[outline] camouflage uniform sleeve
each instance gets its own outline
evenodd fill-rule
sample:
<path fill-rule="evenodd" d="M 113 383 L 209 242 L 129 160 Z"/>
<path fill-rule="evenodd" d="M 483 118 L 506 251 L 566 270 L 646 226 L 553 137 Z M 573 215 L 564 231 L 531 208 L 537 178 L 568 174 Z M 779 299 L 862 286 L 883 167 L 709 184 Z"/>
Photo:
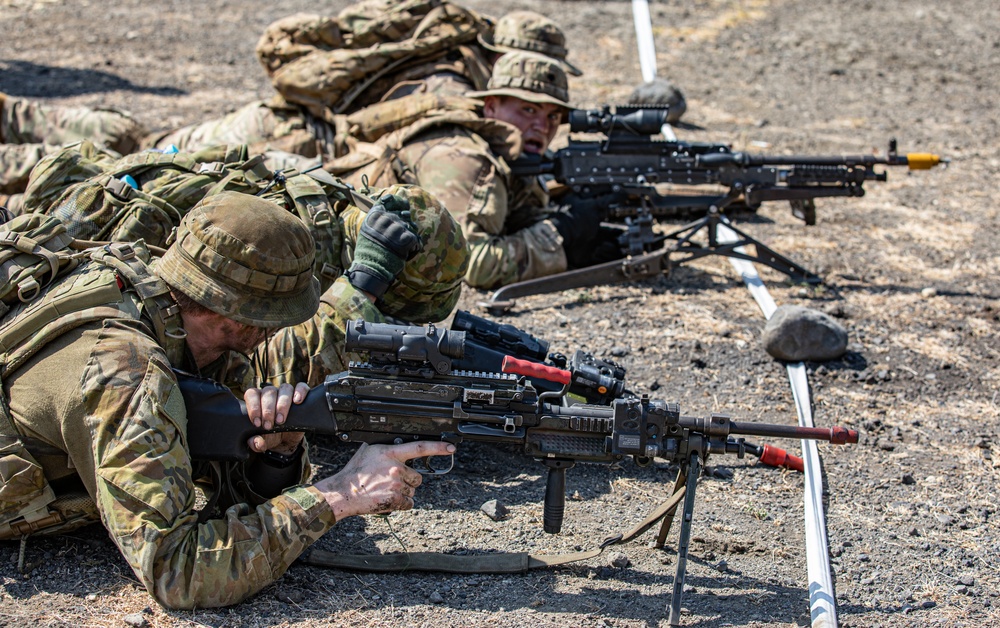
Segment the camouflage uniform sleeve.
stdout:
<path fill-rule="evenodd" d="M 297 557 L 334 524 L 334 514 L 317 489 L 297 486 L 251 510 L 245 503 L 230 507 L 221 518 L 198 523 L 191 463 L 186 446 L 187 413 L 175 378 L 160 348 L 148 338 L 106 325 L 91 353 L 81 381 L 83 407 L 92 442 L 80 445 L 73 459 L 90 458 L 78 467 L 93 469 L 90 484 L 104 524 L 144 587 L 161 603 L 170 608 L 218 607 L 237 603 L 280 577 Z"/>
<path fill-rule="evenodd" d="M 464 129 L 450 129 L 447 133 L 435 132 L 402 148 L 399 154 L 402 161 L 412 169 L 419 185 L 436 197 L 462 225 L 470 250 L 470 263 L 465 280 L 472 287 L 487 289 L 526 279 L 548 275 L 565 270 L 567 266 L 560 236 L 551 222 L 544 219 L 546 209 L 538 197 L 521 193 L 508 182 L 504 164 L 490 153 L 485 141 Z"/>
<path fill-rule="evenodd" d="M 306 382 L 311 388 L 321 384 L 327 376 L 345 370 L 349 360 L 361 358 L 357 355 L 347 354 L 344 347 L 346 323 L 351 320 L 362 319 L 371 322 L 385 322 L 385 318 L 367 296 L 349 283 L 346 277 L 342 276 L 322 295 L 318 311 L 310 320 L 295 326 L 282 329 L 272 338 L 268 347 L 268 380 L 273 384 Z"/>

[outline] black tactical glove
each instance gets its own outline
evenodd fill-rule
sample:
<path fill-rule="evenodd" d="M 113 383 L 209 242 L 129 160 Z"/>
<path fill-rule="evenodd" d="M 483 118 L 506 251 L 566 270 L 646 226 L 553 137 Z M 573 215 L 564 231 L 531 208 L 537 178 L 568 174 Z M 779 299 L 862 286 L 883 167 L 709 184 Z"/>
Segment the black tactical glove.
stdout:
<path fill-rule="evenodd" d="M 554 213 L 549 216 L 563 240 L 563 247 L 571 266 L 575 266 L 571 258 L 585 253 L 584 248 L 592 242 L 599 231 L 602 213 L 601 208 L 595 199 L 572 198 L 560 211 Z"/>
<path fill-rule="evenodd" d="M 405 263 L 421 248 L 422 243 L 410 218 L 408 201 L 399 197 L 386 194 L 369 211 L 362 225 L 354 253 L 353 262 L 347 271 L 348 279 L 353 286 L 378 298 L 382 296 L 404 267 Z"/>
<path fill-rule="evenodd" d="M 602 225 L 599 232 L 594 240 L 588 248 L 586 253 L 588 260 L 585 266 L 600 264 L 619 259 L 624 257 L 623 247 L 621 241 L 624 233 L 622 229 Z"/>
<path fill-rule="evenodd" d="M 549 216 L 563 238 L 563 244 L 569 268 L 580 268 L 622 257 L 617 240 L 617 231 L 606 232 L 607 228 L 601 226 L 601 220 L 610 206 L 621 201 L 619 194 L 610 193 L 592 197 L 583 197 L 570 193 L 556 200 L 562 205 L 562 210 Z"/>

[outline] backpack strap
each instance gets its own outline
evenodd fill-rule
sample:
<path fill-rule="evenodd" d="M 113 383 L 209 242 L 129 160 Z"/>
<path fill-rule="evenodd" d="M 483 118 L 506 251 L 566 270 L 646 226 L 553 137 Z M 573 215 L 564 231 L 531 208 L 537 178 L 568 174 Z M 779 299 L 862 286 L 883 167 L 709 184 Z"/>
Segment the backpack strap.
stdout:
<path fill-rule="evenodd" d="M 91 255 L 91 259 L 112 268 L 123 277 L 141 299 L 143 309 L 153 324 L 156 337 L 171 364 L 181 364 L 184 356 L 186 332 L 183 328 L 179 307 L 170 294 L 169 286 L 149 269 L 148 265 L 138 257 L 132 243 L 115 242 L 94 250 Z"/>

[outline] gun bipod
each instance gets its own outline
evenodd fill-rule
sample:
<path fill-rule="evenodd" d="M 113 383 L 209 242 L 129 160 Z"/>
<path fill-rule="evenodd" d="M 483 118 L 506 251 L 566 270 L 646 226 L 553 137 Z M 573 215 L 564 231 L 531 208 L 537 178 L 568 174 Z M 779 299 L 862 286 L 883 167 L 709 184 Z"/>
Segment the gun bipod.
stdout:
<path fill-rule="evenodd" d="M 694 221 L 673 232 L 666 234 L 665 238 L 678 240 L 671 250 L 675 257 L 670 258 L 673 264 L 678 265 L 710 255 L 720 255 L 760 263 L 784 274 L 796 281 L 812 284 L 823 283 L 820 277 L 773 250 L 734 226 L 721 212 L 718 207 L 712 206 L 704 217 Z M 718 230 L 720 224 L 723 224 L 739 236 L 739 241 L 720 244 Z M 693 241 L 692 237 L 700 231 L 706 231 L 707 244 Z M 754 245 L 755 255 L 736 250 L 747 245 Z"/>

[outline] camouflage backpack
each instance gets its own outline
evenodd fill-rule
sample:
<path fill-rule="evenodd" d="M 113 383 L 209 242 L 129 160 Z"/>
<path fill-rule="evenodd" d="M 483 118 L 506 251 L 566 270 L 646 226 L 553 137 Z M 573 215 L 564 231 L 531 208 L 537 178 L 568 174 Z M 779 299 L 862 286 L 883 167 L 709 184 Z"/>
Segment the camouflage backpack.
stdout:
<path fill-rule="evenodd" d="M 298 215 L 310 228 L 317 246 L 316 275 L 326 289 L 340 274 L 341 240 L 338 212 L 360 200 L 349 188 L 322 171 L 305 174 L 292 170 L 272 171 L 265 165 L 263 156 L 249 156 L 247 145 L 219 146 L 191 153 L 139 152 L 113 161 L 92 159 L 92 146 L 86 142 L 58 151 L 33 171 L 25 200 L 26 210 L 51 215 L 65 224 L 69 235 L 81 241 L 143 241 L 153 249 L 166 247 L 173 231 L 187 212 L 203 198 L 225 191 L 236 191 L 259 196 L 273 201 Z"/>
<path fill-rule="evenodd" d="M 363 112 L 356 114 L 358 121 L 369 125 L 367 137 L 374 138 L 367 141 L 352 140 L 350 152 L 325 164 L 324 169 L 354 186 L 386 187 L 396 184 L 418 184 L 405 164 L 398 158 L 398 151 L 411 140 L 426 132 L 443 127 L 460 127 L 472 132 L 482 145 L 484 154 L 493 156 L 493 162 L 499 172 L 510 173 L 508 165 L 521 151 L 521 134 L 515 127 L 502 121 L 482 117 L 476 113 L 475 100 L 460 98 L 450 98 L 443 101 L 445 106 L 416 117 L 416 122 L 400 128 L 401 118 L 393 119 L 388 116 L 381 120 L 377 116 L 359 117 Z M 384 106 L 404 106 L 410 100 L 418 102 L 427 96 L 414 95 L 387 102 L 367 109 Z"/>
<path fill-rule="evenodd" d="M 70 237 L 64 225 L 49 215 L 23 214 L 0 226 L 0 383 L 55 338 L 80 325 L 103 318 L 136 316 L 146 312 L 161 344 L 173 360 L 179 360 L 183 349 L 180 315 L 166 285 L 148 271 L 149 253 L 142 244 L 115 243 L 86 250 Z M 43 468 L 28 450 L 14 424 L 4 389 L 0 386 L 0 540 L 69 530 L 96 519 L 96 507 L 86 493 L 70 493 L 56 497 L 44 474 Z"/>
<path fill-rule="evenodd" d="M 276 90 L 287 102 L 304 106 L 315 116 L 332 122 L 331 114 L 344 114 L 377 102 L 396 84 L 444 72 L 461 76 L 481 90 L 489 79 L 490 69 L 488 54 L 478 43 L 477 36 L 492 33 L 492 23 L 473 12 L 444 0 L 364 0 L 346 8 L 335 18 L 304 14 L 294 15 L 269 25 L 257 46 L 257 53 Z"/>

